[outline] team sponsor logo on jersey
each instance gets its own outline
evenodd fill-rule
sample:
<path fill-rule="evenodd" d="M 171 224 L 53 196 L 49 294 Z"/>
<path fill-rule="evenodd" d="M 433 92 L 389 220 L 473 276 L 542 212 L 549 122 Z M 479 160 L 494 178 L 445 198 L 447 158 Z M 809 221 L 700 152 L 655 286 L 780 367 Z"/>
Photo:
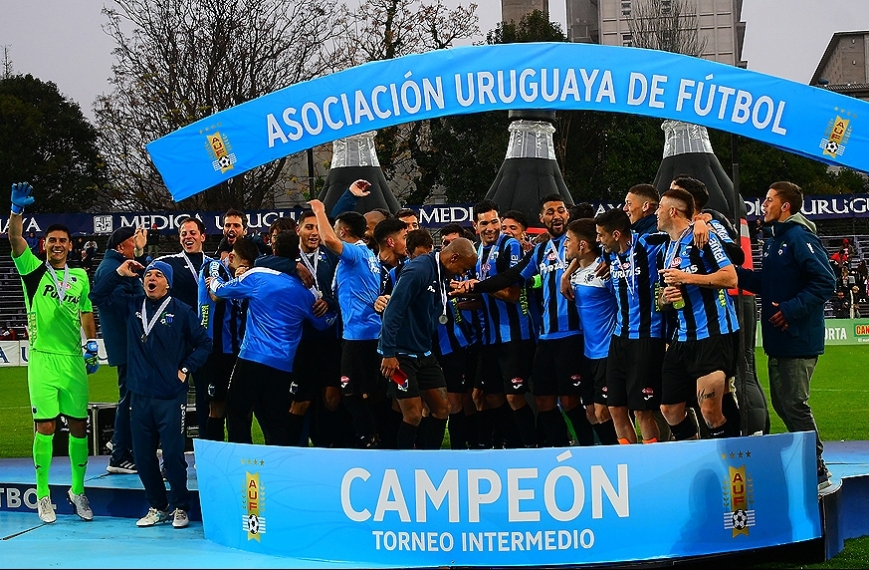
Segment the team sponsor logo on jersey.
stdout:
<path fill-rule="evenodd" d="M 212 160 L 212 166 L 214 170 L 223 173 L 233 169 L 237 160 L 236 156 L 232 150 L 232 146 L 226 136 L 222 135 L 218 130 L 205 136 L 207 141 L 206 149 Z"/>
<path fill-rule="evenodd" d="M 243 531 L 247 533 L 247 539 L 252 540 L 261 541 L 261 535 L 265 534 L 266 530 L 266 519 L 262 514 L 265 509 L 265 487 L 260 480 L 260 476 L 258 472 L 254 473 L 246 472 L 246 478 L 242 496 L 243 498 L 243 505 L 246 511 L 243 517 Z M 265 461 L 259 460 L 241 460 L 256 465 L 263 465 Z"/>
<path fill-rule="evenodd" d="M 737 467 L 728 466 L 728 473 L 722 482 L 722 492 L 724 512 L 723 517 L 724 528 L 732 531 L 732 538 L 742 535 L 749 536 L 750 527 L 755 526 L 755 509 L 748 508 L 753 504 L 753 486 L 752 479 L 744 464 Z M 737 453 L 740 458 L 749 458 L 751 451 Z M 731 453 L 721 456 L 735 458 L 736 454 Z"/>

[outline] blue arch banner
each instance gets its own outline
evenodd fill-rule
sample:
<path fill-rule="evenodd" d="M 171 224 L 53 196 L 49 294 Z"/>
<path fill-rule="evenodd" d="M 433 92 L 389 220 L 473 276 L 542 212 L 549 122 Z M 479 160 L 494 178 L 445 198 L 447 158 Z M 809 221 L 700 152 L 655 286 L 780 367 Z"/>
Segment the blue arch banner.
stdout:
<path fill-rule="evenodd" d="M 512 109 L 585 110 L 625 113 L 694 123 L 744 136 L 817 160 L 869 172 L 869 103 L 790 81 L 688 56 L 644 49 L 569 43 L 537 43 L 453 48 L 367 64 L 294 85 L 207 117 L 148 144 L 147 149 L 176 202 L 256 167 L 300 151 L 344 137 L 409 122 L 445 116 Z"/>

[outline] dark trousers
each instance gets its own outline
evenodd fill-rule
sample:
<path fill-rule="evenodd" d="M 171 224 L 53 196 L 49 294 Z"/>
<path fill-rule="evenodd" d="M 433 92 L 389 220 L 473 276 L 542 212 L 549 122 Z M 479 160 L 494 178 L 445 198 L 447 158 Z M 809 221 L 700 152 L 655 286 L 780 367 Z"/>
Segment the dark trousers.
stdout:
<path fill-rule="evenodd" d="M 144 396 L 134 393 L 130 395 L 130 418 L 134 457 L 139 477 L 145 489 L 147 499 L 151 507 L 160 510 L 167 510 L 169 506 L 187 511 L 190 505 L 190 494 L 187 487 L 187 465 L 184 457 L 185 437 L 186 392 L 182 392 L 175 399 L 163 400 Z M 170 487 L 170 492 L 168 498 L 156 453 L 158 446 L 162 441 L 163 460 Z"/>
<path fill-rule="evenodd" d="M 130 394 L 127 390 L 126 383 L 127 365 L 117 365 L 119 394 L 119 399 L 116 411 L 114 425 L 114 430 L 112 438 L 112 444 L 113 448 L 111 457 L 111 461 L 116 465 L 131 455 L 132 451 L 132 443 L 130 425 Z"/>
<path fill-rule="evenodd" d="M 227 395 L 227 429 L 229 441 L 235 443 L 250 443 L 252 418 L 254 412 L 262 429 L 266 445 L 290 445 L 289 430 L 290 385 L 292 381 L 292 373 L 279 370 L 263 364 L 239 358 L 233 371 Z"/>
<path fill-rule="evenodd" d="M 196 415 L 198 427 L 198 437 L 204 439 L 207 432 L 207 422 L 209 415 L 209 404 L 207 399 L 208 379 L 204 369 L 196 370 L 192 375 L 195 395 Z"/>

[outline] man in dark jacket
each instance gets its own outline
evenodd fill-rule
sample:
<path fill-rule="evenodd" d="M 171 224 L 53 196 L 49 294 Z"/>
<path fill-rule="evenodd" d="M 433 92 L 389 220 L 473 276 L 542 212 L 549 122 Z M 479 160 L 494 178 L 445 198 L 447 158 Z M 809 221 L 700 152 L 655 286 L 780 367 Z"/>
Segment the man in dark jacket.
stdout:
<path fill-rule="evenodd" d="M 116 271 L 123 262 L 134 257 L 135 241 L 135 229 L 131 227 L 122 227 L 112 233 L 107 244 L 106 253 L 94 274 L 94 289 L 104 284 L 107 279 L 117 283 L 117 288 L 98 299 L 91 293 L 91 300 L 97 307 L 100 319 L 100 326 L 103 336 L 109 364 L 116 367 L 118 375 L 119 399 L 116 411 L 112 441 L 112 453 L 107 469 L 108 473 L 125 474 L 136 474 L 136 468 L 132 454 L 132 442 L 130 432 L 130 400 L 127 388 L 127 344 L 126 327 L 128 298 L 140 292 L 142 287 L 134 280 L 117 280 Z"/>
<path fill-rule="evenodd" d="M 771 225 L 771 237 L 764 243 L 763 270 L 753 272 L 737 267 L 740 287 L 761 295 L 762 312 L 761 321 L 764 349 L 769 357 L 770 394 L 774 408 L 790 432 L 815 431 L 819 491 L 830 486 L 830 475 L 822 458 L 823 446 L 808 402 L 810 381 L 819 356 L 824 350 L 824 304 L 834 291 L 835 279 L 824 248 L 814 231 L 814 225 L 798 213 L 803 203 L 802 189 L 790 182 L 776 182 L 771 185 L 763 205 L 765 223 Z"/>
<path fill-rule="evenodd" d="M 211 349 L 211 342 L 194 309 L 169 295 L 173 279 L 173 268 L 165 262 L 153 261 L 145 270 L 143 279 L 144 291 L 128 297 L 126 327 L 128 348 L 127 355 L 127 385 L 130 392 L 131 424 L 134 457 L 150 508 L 147 514 L 136 523 L 140 527 L 147 527 L 168 521 L 170 503 L 174 508 L 172 525 L 176 528 L 187 527 L 190 503 L 184 454 L 185 440 L 185 419 L 189 374 L 203 365 Z M 136 271 L 142 266 L 134 260 L 127 260 L 118 267 L 112 280 L 107 280 L 94 295 L 98 298 L 118 288 L 118 282 L 125 278 L 138 278 Z M 161 441 L 165 468 L 172 496 L 167 496 L 156 455 L 157 447 Z"/>
<path fill-rule="evenodd" d="M 439 323 L 447 324 L 446 311 L 452 310 L 447 297 L 448 279 L 474 268 L 477 262 L 476 252 L 470 241 L 464 238 L 457 238 L 440 252 L 421 256 L 405 265 L 384 313 L 382 330 L 378 351 L 382 355 L 381 372 L 390 381 L 389 394 L 398 401 L 403 418 L 398 434 L 398 449 L 412 449 L 416 440 L 416 432 L 422 417 L 422 400 L 426 401 L 431 413 L 424 446 L 431 449 L 440 449 L 449 412 L 445 380 L 439 364 L 432 352 L 432 339 Z"/>

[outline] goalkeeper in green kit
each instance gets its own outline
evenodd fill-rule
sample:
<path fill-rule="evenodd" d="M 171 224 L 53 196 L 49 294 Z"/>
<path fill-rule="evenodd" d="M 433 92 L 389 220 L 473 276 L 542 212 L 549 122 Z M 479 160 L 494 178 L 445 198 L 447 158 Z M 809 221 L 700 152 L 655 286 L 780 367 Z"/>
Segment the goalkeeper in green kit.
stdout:
<path fill-rule="evenodd" d="M 52 457 L 52 443 L 59 415 L 66 416 L 70 427 L 69 452 L 72 474 L 72 483 L 67 495 L 77 515 L 88 522 L 93 519 L 93 513 L 84 492 L 84 480 L 88 457 L 87 433 L 88 375 L 98 368 L 96 333 L 91 303 L 88 297 L 90 286 L 85 270 L 68 268 L 67 258 L 73 246 L 69 229 L 56 223 L 45 230 L 46 262 L 41 261 L 29 248 L 23 236 L 23 209 L 34 202 L 30 183 L 12 184 L 11 198 L 12 204 L 8 231 L 14 264 L 22 280 L 30 341 L 28 368 L 28 384 L 33 417 L 36 425 L 33 450 L 37 484 L 37 503 L 39 518 L 46 523 L 55 522 L 56 516 L 49 492 L 49 473 Z M 88 340 L 83 348 L 81 328 Z"/>

